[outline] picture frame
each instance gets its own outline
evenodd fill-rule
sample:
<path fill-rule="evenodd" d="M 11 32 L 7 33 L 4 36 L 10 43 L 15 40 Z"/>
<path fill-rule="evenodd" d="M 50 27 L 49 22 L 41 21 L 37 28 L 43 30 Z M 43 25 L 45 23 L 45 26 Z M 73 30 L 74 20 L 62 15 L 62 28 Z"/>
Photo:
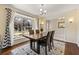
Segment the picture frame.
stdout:
<path fill-rule="evenodd" d="M 58 22 L 58 28 L 64 28 L 64 22 Z"/>

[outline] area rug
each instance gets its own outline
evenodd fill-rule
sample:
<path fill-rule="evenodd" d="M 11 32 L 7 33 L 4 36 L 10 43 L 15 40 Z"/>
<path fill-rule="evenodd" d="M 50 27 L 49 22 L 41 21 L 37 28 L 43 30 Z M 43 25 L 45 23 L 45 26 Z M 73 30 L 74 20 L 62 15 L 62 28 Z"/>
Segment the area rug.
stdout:
<path fill-rule="evenodd" d="M 16 48 L 11 51 L 11 55 L 39 55 L 37 53 L 30 49 L 30 43 L 27 43 L 27 44 L 20 47 Z M 54 49 L 52 46 L 52 50 L 49 52 L 48 50 L 47 54 L 50 55 L 64 55 L 65 45 L 65 43 L 57 41 L 54 41 Z M 45 55 L 45 51 L 44 47 L 41 47 L 40 50 L 40 55 Z"/>

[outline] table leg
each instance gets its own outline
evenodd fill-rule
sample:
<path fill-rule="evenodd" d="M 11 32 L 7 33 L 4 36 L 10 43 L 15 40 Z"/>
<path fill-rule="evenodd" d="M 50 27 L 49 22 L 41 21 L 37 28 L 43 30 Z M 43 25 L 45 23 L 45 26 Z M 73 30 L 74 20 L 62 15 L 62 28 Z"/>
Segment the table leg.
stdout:
<path fill-rule="evenodd" d="M 38 40 L 37 45 L 37 51 L 39 55 L 40 53 L 40 45 Z"/>
<path fill-rule="evenodd" d="M 30 40 L 30 48 L 37 53 L 40 54 L 40 46 L 39 41 L 37 41 L 37 45 L 35 49 L 35 41 Z"/>
<path fill-rule="evenodd" d="M 35 48 L 35 41 L 33 42 L 34 46 L 34 50 Z"/>
<path fill-rule="evenodd" d="M 47 56 L 47 46 L 45 46 L 45 53 Z"/>
<path fill-rule="evenodd" d="M 30 40 L 30 47 L 32 50 L 32 40 Z"/>

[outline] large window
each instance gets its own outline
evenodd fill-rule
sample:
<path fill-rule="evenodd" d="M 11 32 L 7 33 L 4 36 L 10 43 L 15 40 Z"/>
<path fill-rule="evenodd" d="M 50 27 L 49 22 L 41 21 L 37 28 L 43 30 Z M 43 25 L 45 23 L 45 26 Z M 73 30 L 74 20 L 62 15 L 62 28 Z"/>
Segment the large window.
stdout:
<path fill-rule="evenodd" d="M 14 30 L 17 31 L 25 31 L 31 29 L 32 29 L 32 19 L 27 17 L 23 17 L 18 15 L 16 15 L 14 19 Z"/>

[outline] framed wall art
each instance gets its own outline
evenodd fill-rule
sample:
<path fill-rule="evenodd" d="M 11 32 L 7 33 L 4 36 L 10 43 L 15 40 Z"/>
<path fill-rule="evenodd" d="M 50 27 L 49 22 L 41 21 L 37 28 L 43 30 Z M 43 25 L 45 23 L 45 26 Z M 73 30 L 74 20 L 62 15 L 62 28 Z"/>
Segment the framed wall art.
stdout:
<path fill-rule="evenodd" d="M 64 22 L 58 22 L 58 28 L 64 28 Z"/>

